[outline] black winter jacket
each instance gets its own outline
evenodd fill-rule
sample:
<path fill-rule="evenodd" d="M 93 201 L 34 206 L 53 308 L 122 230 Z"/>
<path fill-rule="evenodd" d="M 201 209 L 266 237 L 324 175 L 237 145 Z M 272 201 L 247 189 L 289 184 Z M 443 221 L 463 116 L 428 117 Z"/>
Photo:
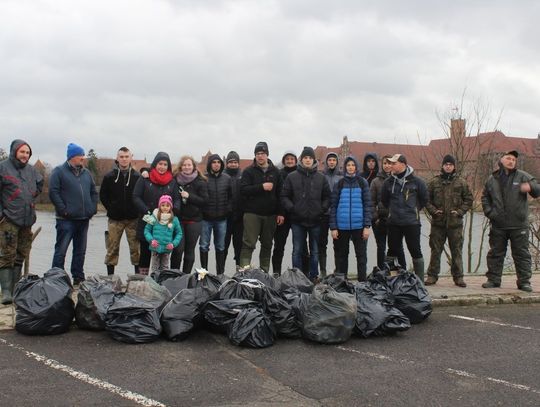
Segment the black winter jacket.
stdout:
<path fill-rule="evenodd" d="M 233 219 L 241 219 L 243 216 L 243 209 L 240 191 L 240 182 L 242 174 L 241 169 L 230 169 L 226 168 L 224 172 L 231 177 L 231 185 L 232 201 L 231 203 L 232 211 L 230 215 Z"/>
<path fill-rule="evenodd" d="M 246 168 L 243 172 L 240 184 L 245 213 L 251 213 L 263 216 L 276 215 L 283 215 L 280 203 L 280 196 L 283 184 L 280 172 L 273 164 L 270 159 L 268 160 L 269 166 L 265 171 L 257 165 L 255 159 L 252 165 Z M 266 182 L 274 183 L 272 191 L 265 191 L 262 184 Z"/>
<path fill-rule="evenodd" d="M 181 199 L 181 222 L 198 222 L 202 221 L 202 209 L 208 200 L 208 194 L 207 181 L 200 176 L 198 176 L 192 181 L 183 185 L 178 180 L 178 176 L 176 179 L 179 191 L 182 189 L 189 193 L 189 195 L 185 202 Z"/>
<path fill-rule="evenodd" d="M 208 185 L 207 183 L 208 193 L 208 199 L 205 206 L 203 208 L 203 220 L 223 220 L 227 218 L 232 209 L 232 198 L 231 179 L 227 174 L 223 173 L 224 167 L 224 163 L 218 154 L 213 154 L 208 158 L 207 169 Z M 218 173 L 213 173 L 211 170 L 211 162 L 214 160 L 218 160 L 222 163 Z"/>
<path fill-rule="evenodd" d="M 297 170 L 289 174 L 285 180 L 281 196 L 281 205 L 292 223 L 298 224 L 308 227 L 314 226 L 320 223 L 323 215 L 328 211 L 330 204 L 330 190 L 328 182 L 325 176 L 318 172 L 316 164 L 311 168 L 306 168 L 300 165 L 297 166 Z"/>
<path fill-rule="evenodd" d="M 117 220 L 126 220 L 138 218 L 138 212 L 133 202 L 133 191 L 140 175 L 137 171 L 130 166 L 128 170 L 123 174 L 116 162 L 115 168 L 108 172 L 103 179 L 100 190 L 100 199 L 107 211 L 107 215 L 110 219 Z"/>

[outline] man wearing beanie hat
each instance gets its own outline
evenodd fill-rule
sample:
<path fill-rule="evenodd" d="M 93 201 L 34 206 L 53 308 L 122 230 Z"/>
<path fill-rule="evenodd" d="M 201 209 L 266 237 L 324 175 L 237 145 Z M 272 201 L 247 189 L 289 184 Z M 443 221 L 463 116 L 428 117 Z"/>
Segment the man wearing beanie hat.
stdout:
<path fill-rule="evenodd" d="M 76 285 L 85 280 L 84 267 L 89 221 L 97 211 L 98 195 L 93 178 L 88 170 L 83 167 L 84 158 L 84 149 L 74 143 L 70 143 L 67 148 L 67 161 L 53 170 L 49 180 L 49 197 L 55 208 L 56 214 L 56 226 L 57 234 L 52 266 L 64 269 L 65 256 L 70 243 L 73 241 L 73 248 L 71 266 L 71 272 L 74 284 Z"/>
<path fill-rule="evenodd" d="M 32 237 L 31 227 L 36 222 L 35 203 L 35 198 L 41 193 L 43 185 L 43 179 L 40 173 L 28 162 L 32 154 L 29 144 L 22 140 L 16 139 L 11 144 L 9 158 L 0 162 L 0 284 L 2 292 L 2 304 L 11 304 L 14 287 L 21 277 L 22 264 L 30 253 Z"/>
<path fill-rule="evenodd" d="M 328 182 L 324 176 L 317 171 L 317 164 L 313 147 L 304 147 L 296 170 L 289 175 L 285 181 L 281 195 L 281 202 L 283 207 L 290 219 L 293 236 L 293 244 L 292 263 L 293 267 L 301 269 L 309 277 L 312 282 L 318 282 L 318 249 L 320 237 L 320 224 L 323 216 L 330 206 L 330 191 Z M 305 268 L 302 261 L 306 244 L 306 238 L 309 238 L 309 270 Z"/>
<path fill-rule="evenodd" d="M 225 238 L 225 260 L 226 260 L 228 252 L 231 243 L 232 241 L 234 252 L 234 258 L 236 266 L 240 266 L 240 254 L 242 246 L 243 224 L 243 213 L 240 194 L 240 181 L 242 173 L 239 166 L 240 162 L 239 154 L 235 151 L 230 151 L 227 155 L 225 173 L 231 178 L 232 210 L 227 219 L 227 228 Z"/>
<path fill-rule="evenodd" d="M 516 149 L 504 153 L 499 161 L 499 169 L 492 173 L 486 182 L 482 196 L 482 205 L 485 216 L 489 218 L 491 225 L 489 236 L 490 249 L 487 255 L 487 280 L 481 287 L 486 288 L 493 288 L 500 287 L 504 262 L 508 243 L 510 241 L 517 279 L 517 288 L 523 291 L 531 292 L 532 288 L 530 283 L 532 264 L 531 256 L 529 250 L 529 223 L 528 218 L 529 212 L 528 195 L 534 198 L 540 197 L 540 186 L 534 177 L 526 172 L 517 169 L 517 159 L 519 155 Z"/>
<path fill-rule="evenodd" d="M 252 164 L 244 170 L 240 183 L 241 194 L 244 212 L 243 223 L 243 241 L 240 259 L 240 267 L 250 266 L 252 254 L 256 246 L 257 239 L 261 242 L 260 255 L 259 253 L 260 266 L 264 271 L 269 272 L 273 237 L 277 225 L 282 224 L 284 220 L 279 200 L 282 187 L 282 180 L 279 171 L 268 157 L 268 147 L 266 142 L 258 142 L 255 147 L 255 157 Z"/>
<path fill-rule="evenodd" d="M 466 287 L 463 275 L 462 249 L 464 240 L 463 231 L 463 218 L 472 206 L 473 200 L 472 194 L 466 181 L 456 173 L 456 159 L 451 155 L 446 155 L 442 161 L 441 172 L 428 183 L 428 190 L 429 198 L 426 209 L 431 216 L 431 229 L 429 243 L 431 250 L 431 256 L 427 274 L 426 285 L 433 285 L 437 282 L 440 270 L 441 255 L 444 249 L 445 242 L 448 238 L 451 255 L 451 272 L 455 285 L 461 287 Z"/>

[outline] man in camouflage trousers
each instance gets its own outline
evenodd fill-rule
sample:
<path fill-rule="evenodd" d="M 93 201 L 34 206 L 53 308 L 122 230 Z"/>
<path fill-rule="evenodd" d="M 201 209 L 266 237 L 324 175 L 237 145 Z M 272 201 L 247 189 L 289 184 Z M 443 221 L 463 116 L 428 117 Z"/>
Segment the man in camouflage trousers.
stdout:
<path fill-rule="evenodd" d="M 447 238 L 451 254 L 451 272 L 455 285 L 462 287 L 467 287 L 463 277 L 462 251 L 463 243 L 463 217 L 472 206 L 473 198 L 468 185 L 465 180 L 457 175 L 455 158 L 451 155 L 446 155 L 443 159 L 441 173 L 433 178 L 428 185 L 429 200 L 426 208 L 432 217 L 430 238 L 429 243 L 431 250 L 431 256 L 427 274 L 426 285 L 433 285 L 437 282 L 440 269 L 441 255 Z"/>

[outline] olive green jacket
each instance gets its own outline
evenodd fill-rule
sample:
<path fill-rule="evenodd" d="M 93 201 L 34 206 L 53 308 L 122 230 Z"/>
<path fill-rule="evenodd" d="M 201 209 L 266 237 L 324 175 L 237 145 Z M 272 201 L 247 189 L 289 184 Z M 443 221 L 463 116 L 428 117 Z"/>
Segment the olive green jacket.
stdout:
<path fill-rule="evenodd" d="M 434 177 L 428 184 L 428 188 L 429 200 L 426 209 L 432 217 L 432 225 L 440 227 L 451 228 L 463 227 L 463 217 L 472 206 L 473 200 L 472 194 L 466 181 L 454 173 L 447 178 L 441 174 Z M 438 210 L 442 210 L 442 213 L 435 214 Z"/>

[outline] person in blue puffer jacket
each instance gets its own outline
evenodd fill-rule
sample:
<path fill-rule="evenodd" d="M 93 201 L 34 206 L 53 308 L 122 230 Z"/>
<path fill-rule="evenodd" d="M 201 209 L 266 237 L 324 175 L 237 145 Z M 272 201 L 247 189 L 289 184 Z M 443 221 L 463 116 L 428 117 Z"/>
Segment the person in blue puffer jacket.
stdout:
<path fill-rule="evenodd" d="M 330 213 L 330 226 L 332 238 L 337 241 L 339 272 L 346 277 L 348 271 L 349 241 L 352 240 L 354 245 L 357 264 L 357 281 L 366 281 L 367 259 L 367 240 L 370 234 L 372 210 L 372 205 L 370 189 L 368 183 L 358 172 L 358 163 L 354 157 L 350 156 L 344 160 L 344 176 L 337 184 L 332 193 L 332 201 Z"/>

